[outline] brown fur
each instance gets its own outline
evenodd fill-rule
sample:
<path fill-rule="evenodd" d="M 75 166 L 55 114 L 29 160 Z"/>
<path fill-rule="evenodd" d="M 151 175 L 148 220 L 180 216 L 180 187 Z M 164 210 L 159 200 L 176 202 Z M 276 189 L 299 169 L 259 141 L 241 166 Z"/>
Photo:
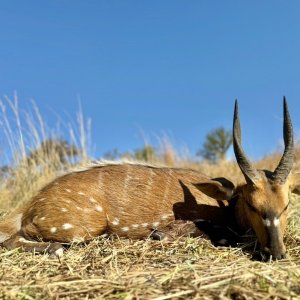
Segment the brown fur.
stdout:
<path fill-rule="evenodd" d="M 254 230 L 261 245 L 262 249 L 270 253 L 280 253 L 277 258 L 281 258 L 285 257 L 286 250 L 283 242 L 283 238 L 287 222 L 287 215 L 288 211 L 287 207 L 289 202 L 288 196 L 290 184 L 290 180 L 283 184 L 280 184 L 269 179 L 265 173 L 261 172 L 261 179 L 254 185 L 246 184 L 237 188 L 237 194 L 239 194 L 239 200 L 236 206 L 236 220 L 238 223 L 239 229 L 246 230 L 250 228 Z M 274 224 L 274 220 L 278 220 L 278 224 Z M 271 230 L 273 234 L 269 234 Z"/>
<path fill-rule="evenodd" d="M 44 188 L 20 211 L 21 215 L 20 224 L 13 230 L 7 230 L 7 224 L 15 221 L 7 219 L 0 227 L 0 237 L 5 237 L 2 241 L 4 246 L 10 248 L 22 246 L 24 250 L 29 250 L 40 252 L 49 250 L 47 243 L 40 244 L 24 242 L 24 238 L 28 241 L 35 241 L 69 243 L 75 241 L 87 241 L 104 233 L 113 233 L 123 237 L 136 238 L 144 238 L 148 236 L 155 230 L 165 228 L 176 219 L 194 221 L 198 219 L 215 220 L 221 224 L 227 224 L 227 210 L 229 195 L 228 188 L 198 172 L 190 170 L 162 168 L 130 164 L 97 166 L 84 171 L 70 173 L 55 180 Z M 206 191 L 201 192 L 197 186 L 202 183 Z M 207 190 L 208 185 L 214 186 Z"/>

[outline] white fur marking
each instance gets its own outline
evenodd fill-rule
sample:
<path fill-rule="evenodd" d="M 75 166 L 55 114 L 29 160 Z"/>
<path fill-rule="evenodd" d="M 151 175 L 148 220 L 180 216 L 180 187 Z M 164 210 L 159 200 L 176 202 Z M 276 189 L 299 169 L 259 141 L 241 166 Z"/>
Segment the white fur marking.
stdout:
<path fill-rule="evenodd" d="M 65 208 L 61 208 L 62 213 L 63 212 L 67 212 L 69 210 Z"/>
<path fill-rule="evenodd" d="M 35 243 L 35 241 L 26 240 L 25 238 L 21 237 L 20 239 L 19 237 L 19 242 L 23 243 L 27 243 L 27 244 L 31 243 Z"/>
<path fill-rule="evenodd" d="M 97 202 L 92 196 L 91 198 L 90 196 L 89 201 L 93 203 L 97 203 Z"/>
<path fill-rule="evenodd" d="M 100 205 L 96 205 L 95 208 L 97 212 L 102 212 L 103 210 L 103 209 Z"/>
<path fill-rule="evenodd" d="M 65 223 L 65 225 L 64 223 L 62 227 L 65 231 L 66 230 L 73 228 L 73 225 L 69 223 Z"/>
<path fill-rule="evenodd" d="M 57 228 L 55 227 L 51 227 L 50 231 L 51 233 L 55 233 L 57 230 Z"/>
<path fill-rule="evenodd" d="M 44 217 L 41 217 L 40 220 L 43 221 L 47 218 Z"/>
<path fill-rule="evenodd" d="M 116 226 L 119 225 L 119 219 L 117 218 L 113 220 L 112 223 L 112 224 Z"/>
<path fill-rule="evenodd" d="M 164 215 L 160 218 L 163 220 L 168 220 L 166 219 L 170 218 L 170 215 Z"/>
<path fill-rule="evenodd" d="M 141 225 L 137 224 L 133 224 L 132 226 L 133 228 L 137 228 Z"/>
<path fill-rule="evenodd" d="M 270 227 L 271 225 L 271 223 L 270 219 L 263 219 L 263 223 L 266 227 Z"/>
<path fill-rule="evenodd" d="M 122 231 L 126 232 L 129 231 L 129 227 L 125 226 L 127 227 L 123 227 L 122 230 Z"/>
<path fill-rule="evenodd" d="M 157 226 L 161 223 L 159 222 L 155 222 L 151 225 L 153 225 L 153 227 L 156 227 L 154 228 L 159 227 Z"/>
<path fill-rule="evenodd" d="M 136 160 L 127 159 L 123 159 L 119 161 L 102 160 L 90 162 L 86 164 L 83 166 L 77 167 L 67 173 L 69 174 L 75 172 L 80 172 L 89 170 L 95 167 L 103 166 L 118 165 L 131 165 L 146 166 L 154 168 L 168 167 L 165 165 L 159 164 L 152 164 L 140 162 L 134 161 Z"/>
<path fill-rule="evenodd" d="M 82 208 L 78 206 L 76 206 L 77 211 L 78 210 L 82 210 Z"/>
<path fill-rule="evenodd" d="M 165 183 L 165 188 L 163 198 L 163 203 L 161 203 L 165 206 L 167 206 L 168 198 L 170 190 L 170 186 L 172 179 L 171 181 L 172 176 L 172 172 L 174 172 L 170 169 L 169 168 L 168 173 L 167 179 Z"/>
<path fill-rule="evenodd" d="M 66 188 L 65 191 L 68 191 L 66 192 L 71 193 L 71 190 Z"/>
<path fill-rule="evenodd" d="M 54 253 L 55 256 L 59 258 L 63 256 L 63 252 L 64 252 L 63 248 L 58 248 L 60 249 L 57 249 Z"/>
<path fill-rule="evenodd" d="M 78 194 L 81 195 L 85 195 L 85 193 L 81 191 L 79 191 Z"/>
<path fill-rule="evenodd" d="M 148 223 L 147 223 L 140 224 L 143 226 L 141 227 L 145 227 L 144 228 L 148 226 Z"/>
<path fill-rule="evenodd" d="M 43 201 L 47 199 L 45 197 L 43 198 L 38 199 L 38 201 Z"/>
<path fill-rule="evenodd" d="M 279 224 L 280 222 L 280 220 L 278 218 L 274 218 L 273 223 L 276 228 Z"/>

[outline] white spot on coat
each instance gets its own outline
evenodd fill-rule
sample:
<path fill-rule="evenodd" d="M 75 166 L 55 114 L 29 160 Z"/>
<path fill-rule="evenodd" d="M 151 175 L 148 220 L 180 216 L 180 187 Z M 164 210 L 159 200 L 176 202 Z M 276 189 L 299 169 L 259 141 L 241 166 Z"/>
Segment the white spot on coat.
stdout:
<path fill-rule="evenodd" d="M 133 228 L 137 228 L 141 225 L 137 224 L 133 224 L 132 226 Z"/>
<path fill-rule="evenodd" d="M 146 227 L 150 224 L 146 223 L 142 223 L 141 226 L 145 228 Z"/>
<path fill-rule="evenodd" d="M 37 200 L 39 201 L 43 201 L 47 199 L 44 197 L 39 199 Z"/>
<path fill-rule="evenodd" d="M 103 211 L 103 209 L 100 205 L 96 205 L 95 207 L 96 211 L 101 212 Z"/>
<path fill-rule="evenodd" d="M 40 218 L 41 221 L 43 221 L 47 218 L 43 216 L 43 217 Z"/>
<path fill-rule="evenodd" d="M 63 248 L 58 248 L 60 249 L 57 249 L 54 253 L 55 256 L 59 258 L 63 256 L 64 251 Z"/>
<path fill-rule="evenodd" d="M 65 208 L 61 208 L 62 213 L 63 212 L 67 212 L 69 210 Z"/>
<path fill-rule="evenodd" d="M 82 208 L 78 206 L 76 206 L 77 211 L 78 210 L 82 210 Z"/>
<path fill-rule="evenodd" d="M 129 227 L 125 226 L 127 227 L 123 227 L 122 230 L 122 231 L 126 232 L 129 231 Z"/>
<path fill-rule="evenodd" d="M 69 189 L 65 189 L 66 192 L 71 193 L 71 190 Z"/>
<path fill-rule="evenodd" d="M 160 223 L 161 222 L 155 222 L 151 225 L 154 225 L 152 226 L 156 228 Z"/>
<path fill-rule="evenodd" d="M 279 224 L 280 222 L 280 220 L 278 218 L 274 218 L 273 223 L 276 228 Z"/>
<path fill-rule="evenodd" d="M 51 227 L 50 230 L 51 233 L 55 233 L 57 230 L 57 228 L 55 227 Z"/>
<path fill-rule="evenodd" d="M 79 191 L 78 194 L 81 195 L 85 195 L 85 193 L 81 191 Z"/>
<path fill-rule="evenodd" d="M 263 219 L 263 223 L 266 227 L 270 227 L 271 225 L 271 223 L 270 219 Z"/>
<path fill-rule="evenodd" d="M 19 242 L 23 243 L 27 243 L 27 244 L 31 243 L 35 243 L 35 241 L 26 240 L 24 237 L 20 237 L 22 238 L 19 238 Z"/>
<path fill-rule="evenodd" d="M 116 226 L 119 225 L 119 218 L 118 220 L 117 218 L 113 220 L 112 223 L 112 224 Z"/>
<path fill-rule="evenodd" d="M 89 201 L 93 203 L 97 203 L 97 202 L 92 196 L 91 198 L 90 196 Z"/>
<path fill-rule="evenodd" d="M 62 227 L 65 231 L 66 230 L 73 228 L 73 225 L 69 223 L 65 223 L 65 225 L 64 223 Z"/>

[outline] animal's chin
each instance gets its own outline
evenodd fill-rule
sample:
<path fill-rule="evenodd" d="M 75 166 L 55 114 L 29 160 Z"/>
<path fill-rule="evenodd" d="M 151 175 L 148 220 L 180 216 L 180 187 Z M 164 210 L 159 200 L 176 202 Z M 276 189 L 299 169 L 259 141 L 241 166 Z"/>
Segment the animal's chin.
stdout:
<path fill-rule="evenodd" d="M 282 254 L 272 254 L 269 249 L 265 247 L 261 252 L 260 250 L 260 254 L 259 252 L 261 259 L 261 261 L 279 260 L 287 258 L 287 254 L 286 253 Z"/>
<path fill-rule="evenodd" d="M 288 258 L 286 253 L 282 254 L 275 254 L 275 255 L 270 253 L 270 250 L 266 247 L 264 248 L 259 249 L 253 253 L 251 260 L 257 261 L 261 261 L 264 262 L 280 260 Z"/>

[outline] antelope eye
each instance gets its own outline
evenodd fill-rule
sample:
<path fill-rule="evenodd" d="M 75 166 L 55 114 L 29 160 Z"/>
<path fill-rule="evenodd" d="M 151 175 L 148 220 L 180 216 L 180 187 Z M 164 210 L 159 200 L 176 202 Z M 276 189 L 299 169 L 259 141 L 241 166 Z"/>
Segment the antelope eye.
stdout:
<path fill-rule="evenodd" d="M 256 208 L 255 208 L 248 202 L 246 202 L 248 207 L 254 212 L 257 212 Z"/>

